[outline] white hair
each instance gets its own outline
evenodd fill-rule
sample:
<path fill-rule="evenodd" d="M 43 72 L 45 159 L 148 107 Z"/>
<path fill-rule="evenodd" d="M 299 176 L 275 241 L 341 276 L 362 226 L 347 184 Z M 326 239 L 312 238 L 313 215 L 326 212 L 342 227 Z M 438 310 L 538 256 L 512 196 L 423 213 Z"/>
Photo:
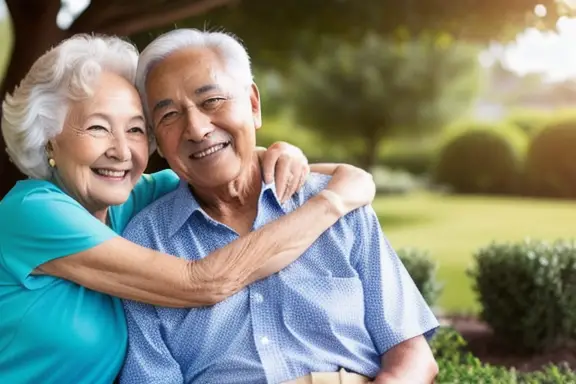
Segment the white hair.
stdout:
<path fill-rule="evenodd" d="M 131 44 L 119 37 L 82 34 L 78 34 L 62 42 L 45 53 L 35 62 L 25 77 L 11 95 L 7 94 L 2 106 L 3 112 L 1 127 L 9 157 L 23 173 L 32 178 L 47 179 L 51 177 L 52 172 L 47 160 L 46 147 L 48 141 L 61 133 L 70 103 L 93 96 L 100 74 L 105 71 L 114 73 L 134 84 L 138 57 L 137 49 Z"/>
<path fill-rule="evenodd" d="M 140 54 L 136 77 L 136 86 L 142 99 L 143 106 L 147 121 L 151 122 L 151 117 L 149 113 L 147 103 L 146 84 L 149 74 L 157 64 L 176 51 L 188 48 L 205 48 L 213 50 L 220 57 L 227 72 L 236 80 L 240 82 L 241 86 L 249 87 L 253 81 L 250 58 L 244 46 L 232 35 L 222 32 L 211 32 L 194 29 L 176 29 L 162 35 L 149 44 Z"/>

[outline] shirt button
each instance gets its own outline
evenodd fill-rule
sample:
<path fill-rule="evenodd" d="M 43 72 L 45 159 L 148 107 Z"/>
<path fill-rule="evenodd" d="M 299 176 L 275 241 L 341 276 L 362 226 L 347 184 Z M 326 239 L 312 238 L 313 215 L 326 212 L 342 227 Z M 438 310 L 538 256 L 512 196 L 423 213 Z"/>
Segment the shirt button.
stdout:
<path fill-rule="evenodd" d="M 256 303 L 262 303 L 264 299 L 262 294 L 258 293 L 255 293 L 254 296 L 253 296 Z"/>
<path fill-rule="evenodd" d="M 263 345 L 268 345 L 270 343 L 270 339 L 269 341 L 268 337 L 265 336 L 260 339 L 260 340 Z"/>

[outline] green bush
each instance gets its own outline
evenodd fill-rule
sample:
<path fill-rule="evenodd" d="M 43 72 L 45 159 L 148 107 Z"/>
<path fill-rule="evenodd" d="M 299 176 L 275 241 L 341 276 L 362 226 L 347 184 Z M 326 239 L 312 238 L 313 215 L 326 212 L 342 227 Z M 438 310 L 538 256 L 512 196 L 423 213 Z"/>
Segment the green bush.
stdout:
<path fill-rule="evenodd" d="M 512 348 L 515 347 L 526 352 L 537 351 L 563 344 L 576 335 L 576 243 L 572 241 L 557 241 L 553 243 L 529 240 L 518 243 L 492 244 L 477 251 L 474 256 L 475 266 L 469 273 L 473 280 L 473 286 L 482 307 L 481 316 L 491 327 L 498 338 Z"/>
<path fill-rule="evenodd" d="M 532 137 L 541 131 L 549 122 L 553 116 L 551 112 L 531 109 L 525 110 L 516 110 L 512 112 L 505 118 L 505 122 L 516 126 L 529 137 Z"/>
<path fill-rule="evenodd" d="M 381 194 L 391 195 L 406 194 L 416 191 L 424 186 L 424 182 L 412 174 L 402 171 L 393 171 L 389 169 L 381 167 L 375 167 L 370 170 L 376 186 L 376 193 L 380 195 Z"/>
<path fill-rule="evenodd" d="M 527 142 L 527 138 L 517 127 L 503 124 L 470 123 L 458 126 L 450 135 L 440 150 L 434 169 L 434 175 L 433 180 L 437 183 L 448 186 L 454 193 L 493 194 L 511 194 L 519 191 Z"/>
<path fill-rule="evenodd" d="M 431 259 L 428 252 L 416 249 L 407 248 L 397 250 L 398 255 L 418 289 L 426 301 L 429 306 L 434 306 L 442 290 L 442 287 L 437 280 L 436 273 L 438 267 L 436 262 Z"/>
<path fill-rule="evenodd" d="M 534 137 L 528 151 L 526 163 L 526 184 L 530 193 L 539 196 L 565 198 L 576 198 L 576 114 L 571 117 L 563 117 L 550 123 L 538 134 Z"/>
<path fill-rule="evenodd" d="M 576 383 L 576 372 L 564 365 L 554 365 L 550 364 L 538 371 L 525 373 L 520 373 L 513 369 L 483 363 L 466 349 L 466 342 L 455 330 L 449 327 L 441 327 L 429 343 L 439 367 L 439 373 L 435 381 L 439 384 L 572 384 Z"/>

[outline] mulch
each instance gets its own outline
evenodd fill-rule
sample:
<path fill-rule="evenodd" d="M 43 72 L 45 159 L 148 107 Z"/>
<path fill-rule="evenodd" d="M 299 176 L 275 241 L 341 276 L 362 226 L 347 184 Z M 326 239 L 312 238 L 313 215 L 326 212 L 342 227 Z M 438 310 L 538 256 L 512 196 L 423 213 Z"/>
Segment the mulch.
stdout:
<path fill-rule="evenodd" d="M 469 350 L 479 359 L 483 362 L 491 364 L 517 368 L 517 370 L 526 372 L 538 370 L 549 363 L 558 364 L 563 363 L 567 363 L 571 369 L 576 370 L 576 345 L 572 345 L 538 354 L 526 355 L 520 355 L 516 352 L 512 352 L 510 348 L 498 342 L 489 326 L 478 319 L 470 316 L 462 317 L 455 316 L 445 318 L 444 322 L 452 325 L 462 336 L 467 341 Z"/>

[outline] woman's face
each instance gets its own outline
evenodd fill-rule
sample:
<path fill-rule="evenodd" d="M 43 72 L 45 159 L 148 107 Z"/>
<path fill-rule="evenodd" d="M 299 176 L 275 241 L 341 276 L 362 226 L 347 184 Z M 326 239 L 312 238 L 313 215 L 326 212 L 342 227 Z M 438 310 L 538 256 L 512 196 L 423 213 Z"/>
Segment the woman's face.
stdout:
<path fill-rule="evenodd" d="M 121 204 L 125 202 L 134 186 L 146 168 L 148 157 L 148 139 L 140 100 L 134 87 L 125 79 L 115 74 L 103 72 L 92 97 L 81 101 L 71 103 L 62 132 L 48 144 L 48 154 L 55 162 L 57 180 L 66 190 L 73 197 L 92 213 L 105 212 L 109 206 Z"/>

